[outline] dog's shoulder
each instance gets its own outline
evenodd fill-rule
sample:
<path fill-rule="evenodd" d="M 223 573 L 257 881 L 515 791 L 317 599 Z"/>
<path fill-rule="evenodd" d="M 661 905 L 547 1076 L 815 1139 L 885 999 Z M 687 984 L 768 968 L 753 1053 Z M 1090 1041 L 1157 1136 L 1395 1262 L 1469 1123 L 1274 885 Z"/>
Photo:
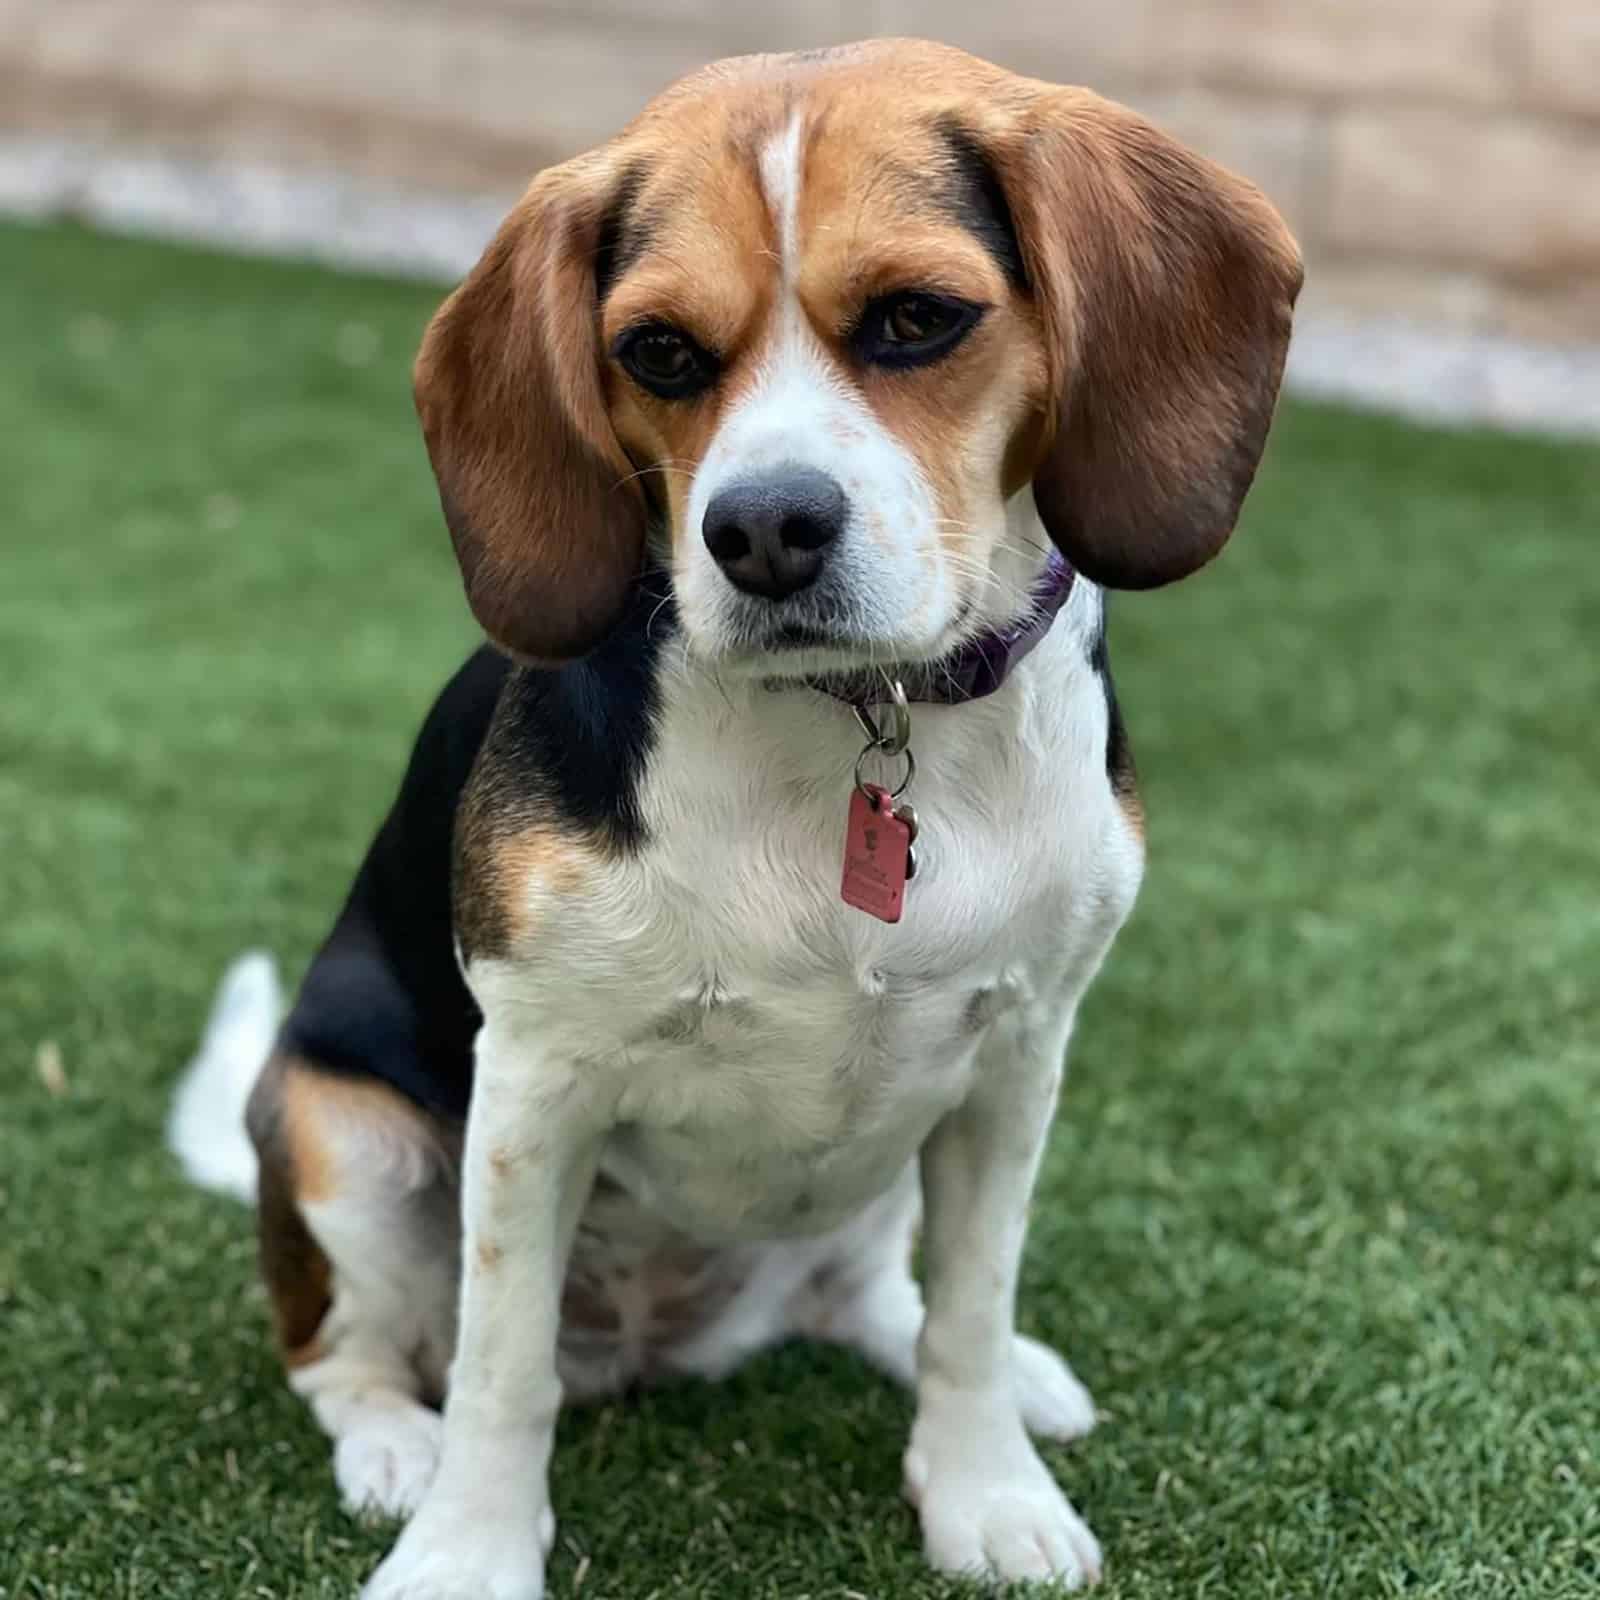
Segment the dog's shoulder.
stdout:
<path fill-rule="evenodd" d="M 659 667 L 664 644 L 675 632 L 670 593 L 665 576 L 648 572 L 638 579 L 619 626 L 589 655 L 556 668 L 516 667 L 507 679 L 462 798 L 455 826 L 454 913 L 459 946 L 468 957 L 501 955 L 515 939 L 528 882 L 543 876 L 566 889 L 590 861 L 633 854 L 643 845 L 647 831 L 640 803 L 641 780 L 657 738 L 660 703 Z"/>

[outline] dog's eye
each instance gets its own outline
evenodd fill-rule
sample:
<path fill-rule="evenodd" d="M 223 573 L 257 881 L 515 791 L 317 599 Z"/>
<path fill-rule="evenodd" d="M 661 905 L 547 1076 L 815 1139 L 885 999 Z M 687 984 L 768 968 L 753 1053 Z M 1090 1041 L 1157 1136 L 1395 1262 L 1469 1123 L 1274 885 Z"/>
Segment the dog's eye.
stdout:
<path fill-rule="evenodd" d="M 662 398 L 682 398 L 702 391 L 714 381 L 718 371 L 716 359 L 687 334 L 665 323 L 650 323 L 627 330 L 615 342 L 612 353 L 626 371 L 643 387 Z"/>
<path fill-rule="evenodd" d="M 869 304 L 853 338 L 862 359 L 881 366 L 914 366 L 937 359 L 953 349 L 981 318 L 984 308 L 961 299 L 929 291 L 907 291 L 885 296 Z"/>
<path fill-rule="evenodd" d="M 892 301 L 886 310 L 883 321 L 884 337 L 892 343 L 921 344 L 946 332 L 960 317 L 960 309 L 924 295 L 907 295 Z"/>

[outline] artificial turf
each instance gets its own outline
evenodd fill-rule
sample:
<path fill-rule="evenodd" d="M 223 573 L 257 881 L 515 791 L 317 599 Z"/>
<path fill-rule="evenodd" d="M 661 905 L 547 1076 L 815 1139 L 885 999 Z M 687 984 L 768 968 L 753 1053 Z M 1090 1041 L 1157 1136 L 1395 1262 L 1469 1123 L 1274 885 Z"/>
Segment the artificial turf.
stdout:
<path fill-rule="evenodd" d="M 1050 1458 L 1109 1552 L 1107 1597 L 1575 1597 L 1600 1593 L 1600 473 L 1594 447 L 1439 431 L 1296 404 L 1286 409 L 1240 536 L 1220 564 L 1173 591 L 1118 602 L 1111 643 L 1152 824 L 1146 890 L 1083 1014 L 1026 1259 L 1022 1322 L 1066 1349 L 1108 1416 L 1093 1437 Z M 324 1443 L 274 1366 L 244 1210 L 184 1188 L 160 1140 L 165 1103 L 225 961 L 247 944 L 271 947 L 295 976 L 323 932 L 390 791 L 422 708 L 472 638 L 410 409 L 406 367 L 435 290 L 46 228 L 0 230 L 0 1359 L 0 1597 L 348 1597 L 390 1537 L 338 1511 Z M 555 1459 L 554 1597 L 911 1597 L 960 1592 L 925 1575 L 897 1476 L 909 1401 L 845 1354 L 793 1346 L 717 1388 L 690 1384 L 567 1417 Z"/>

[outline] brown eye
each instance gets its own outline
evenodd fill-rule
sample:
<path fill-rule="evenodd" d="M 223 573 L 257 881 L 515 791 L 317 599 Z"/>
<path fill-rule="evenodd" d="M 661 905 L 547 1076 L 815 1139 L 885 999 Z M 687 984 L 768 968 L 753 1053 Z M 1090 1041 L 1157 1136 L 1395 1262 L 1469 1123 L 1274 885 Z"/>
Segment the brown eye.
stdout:
<path fill-rule="evenodd" d="M 960 311 L 952 306 L 921 295 L 907 295 L 891 303 L 884 316 L 884 336 L 891 343 L 917 344 L 925 342 L 948 330 L 960 318 Z"/>
<path fill-rule="evenodd" d="M 716 359 L 687 334 L 665 323 L 649 323 L 628 330 L 621 335 L 613 347 L 613 355 L 630 375 L 643 387 L 663 398 L 682 398 L 701 391 L 714 382 L 718 371 Z"/>
<path fill-rule="evenodd" d="M 883 297 L 869 304 L 852 339 L 860 358 L 879 366 L 906 367 L 932 362 L 956 347 L 981 318 L 985 308 L 954 297 L 927 291 L 907 291 Z"/>
<path fill-rule="evenodd" d="M 676 335 L 662 333 L 641 338 L 633 347 L 629 362 L 643 375 L 656 382 L 675 382 L 691 371 L 694 365 L 694 356 L 686 342 Z"/>

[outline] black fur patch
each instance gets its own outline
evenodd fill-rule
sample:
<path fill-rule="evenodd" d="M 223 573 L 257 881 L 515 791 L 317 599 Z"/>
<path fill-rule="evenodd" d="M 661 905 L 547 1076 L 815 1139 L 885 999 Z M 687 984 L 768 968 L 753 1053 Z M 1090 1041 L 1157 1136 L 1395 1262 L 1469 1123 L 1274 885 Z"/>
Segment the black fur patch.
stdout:
<path fill-rule="evenodd" d="M 1102 593 L 1100 617 L 1089 650 L 1089 664 L 1101 681 L 1107 709 L 1108 727 L 1105 761 L 1106 772 L 1114 793 L 1123 798 L 1135 792 L 1137 776 L 1131 747 L 1120 710 L 1109 660 L 1107 633 L 1108 596 Z"/>
<path fill-rule="evenodd" d="M 595 250 L 594 273 L 597 304 L 603 304 L 618 276 L 636 261 L 648 245 L 649 229 L 637 212 L 638 197 L 648 171 L 642 164 L 634 164 L 626 170 L 601 220 Z"/>
<path fill-rule="evenodd" d="M 600 833 L 618 850 L 637 849 L 646 834 L 638 806 L 638 782 L 653 742 L 658 699 L 657 666 L 662 641 L 676 630 L 676 618 L 668 576 L 653 570 L 639 577 L 619 625 L 589 656 L 556 669 L 518 668 L 509 678 L 484 747 L 480 778 L 496 788 L 518 821 L 552 819 L 581 832 Z"/>
<path fill-rule="evenodd" d="M 535 818 L 605 837 L 618 850 L 636 849 L 644 838 L 636 787 L 653 741 L 658 652 L 675 619 L 663 574 L 640 580 L 621 625 L 592 655 L 558 669 L 516 668 L 491 648 L 481 647 L 452 678 L 426 717 L 394 804 L 368 852 L 333 930 L 310 967 L 281 1035 L 281 1048 L 326 1070 L 379 1078 L 428 1112 L 464 1118 L 470 1098 L 473 1041 L 482 1018 L 458 971 L 452 903 L 454 838 L 467 793 L 492 831 Z"/>
<path fill-rule="evenodd" d="M 1026 292 L 1028 283 L 1022 251 L 1000 178 L 976 137 L 953 118 L 941 118 L 936 128 L 951 157 L 951 181 L 944 199 L 950 214 L 988 250 L 1013 286 Z"/>
<path fill-rule="evenodd" d="M 330 936 L 314 960 L 281 1032 L 281 1048 L 327 1070 L 378 1077 L 430 1112 L 464 1117 L 471 1083 L 471 1048 L 481 1017 L 460 976 L 453 950 L 450 880 L 452 836 L 458 802 L 512 667 L 499 653 L 483 646 L 453 676 L 424 721 L 394 804 L 370 847 Z"/>

